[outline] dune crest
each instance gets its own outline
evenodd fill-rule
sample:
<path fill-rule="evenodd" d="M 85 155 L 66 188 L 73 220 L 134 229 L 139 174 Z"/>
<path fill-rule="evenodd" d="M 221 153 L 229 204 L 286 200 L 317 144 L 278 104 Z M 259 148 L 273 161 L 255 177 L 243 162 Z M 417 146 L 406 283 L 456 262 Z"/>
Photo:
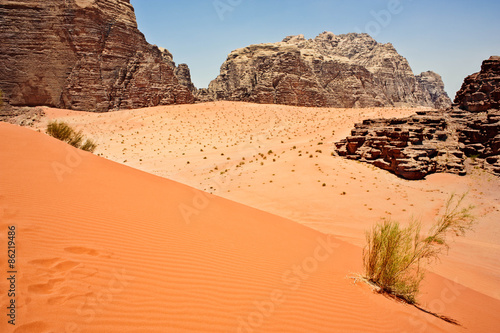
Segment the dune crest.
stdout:
<path fill-rule="evenodd" d="M 345 279 L 346 272 L 359 269 L 359 249 L 343 242 L 282 218 L 194 190 L 186 186 L 101 159 L 88 153 L 78 151 L 42 134 L 5 124 L 0 124 L 3 139 L 0 148 L 1 168 L 2 206 L 14 212 L 2 225 L 17 224 L 19 232 L 20 266 L 18 317 L 24 322 L 15 331 L 46 331 L 99 332 L 104 328 L 110 332 L 140 329 L 150 331 L 241 331 L 305 331 L 328 332 L 335 330 L 394 331 L 398 325 L 407 325 L 411 316 L 419 316 L 418 312 L 379 297 Z M 210 202 L 187 224 L 178 208 L 182 204 L 194 206 L 195 195 L 200 195 Z M 70 166 L 71 170 L 60 183 L 54 173 L 53 162 L 65 163 L 69 152 L 80 156 L 80 162 Z M 395 321 L 391 313 L 402 312 Z M 448 325 L 436 323 L 444 332 Z"/>
<path fill-rule="evenodd" d="M 2 331 L 28 332 L 122 332 L 127 331 L 172 332 L 307 332 L 357 331 L 376 332 L 401 331 L 401 327 L 425 326 L 444 333 L 458 328 L 441 321 L 436 321 L 414 308 L 402 305 L 372 293 L 368 288 L 353 284 L 345 276 L 350 272 L 360 270 L 360 249 L 337 239 L 282 218 L 190 188 L 184 185 L 135 170 L 78 150 L 45 135 L 12 125 L 0 124 L 0 133 L 4 139 L 0 143 L 1 204 L 9 219 L 2 219 L 2 229 L 11 224 L 17 225 L 19 249 L 18 314 L 19 324 L 14 331 L 2 323 Z M 486 313 L 499 308 L 499 302 L 464 287 L 460 293 L 474 296 L 457 298 L 442 310 L 455 315 L 455 310 L 475 304 L 491 305 L 474 313 L 474 318 L 483 317 L 483 322 L 471 322 L 465 315 L 459 319 L 465 324 L 484 328 L 493 327 Z M 69 169 L 60 180 L 55 172 L 54 163 L 66 164 Z M 179 207 L 189 207 L 192 213 L 188 222 Z M 2 295 L 2 305 L 8 300 Z"/>

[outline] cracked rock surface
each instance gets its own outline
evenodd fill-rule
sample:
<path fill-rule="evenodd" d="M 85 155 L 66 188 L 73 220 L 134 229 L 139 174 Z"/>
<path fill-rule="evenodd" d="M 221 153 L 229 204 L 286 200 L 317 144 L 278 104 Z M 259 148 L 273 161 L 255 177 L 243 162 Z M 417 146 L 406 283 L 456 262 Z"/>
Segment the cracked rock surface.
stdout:
<path fill-rule="evenodd" d="M 451 108 L 439 111 L 423 111 L 406 118 L 380 119 L 366 120 L 362 123 L 356 124 L 349 137 L 336 143 L 337 152 L 341 156 L 369 163 L 393 173 L 403 178 L 414 180 L 423 179 L 426 175 L 437 172 L 446 172 L 466 175 L 465 162 L 466 157 L 471 157 L 474 162 L 494 174 L 500 175 L 500 114 L 497 91 L 500 74 L 500 57 L 492 57 L 488 60 L 484 61 L 481 72 L 467 77 L 455 100 L 456 104 Z"/>
<path fill-rule="evenodd" d="M 12 106 L 38 106 L 42 105 L 69 109 L 101 112 L 110 110 L 136 108 L 168 104 L 194 103 L 194 97 L 188 87 L 189 83 L 180 84 L 174 72 L 175 68 L 168 60 L 169 53 L 147 43 L 143 34 L 138 30 L 133 7 L 128 0 L 55 0 L 49 1 L 27 0 L 0 0 L 0 16 L 2 20 L 0 27 L 0 88 L 4 93 L 4 100 Z M 182 68 L 184 80 L 188 79 L 186 69 Z"/>
<path fill-rule="evenodd" d="M 399 54 L 391 44 L 382 44 L 377 42 L 367 34 L 355 34 L 335 35 L 330 32 L 324 32 L 315 38 L 307 40 L 303 35 L 286 37 L 282 42 L 252 45 L 231 52 L 221 67 L 220 75 L 211 82 L 208 89 L 201 89 L 196 97 L 200 100 L 225 100 L 301 106 L 334 107 L 426 106 L 436 108 L 450 107 L 451 101 L 445 91 L 441 77 L 437 73 L 427 72 L 415 76 L 407 60 Z"/>

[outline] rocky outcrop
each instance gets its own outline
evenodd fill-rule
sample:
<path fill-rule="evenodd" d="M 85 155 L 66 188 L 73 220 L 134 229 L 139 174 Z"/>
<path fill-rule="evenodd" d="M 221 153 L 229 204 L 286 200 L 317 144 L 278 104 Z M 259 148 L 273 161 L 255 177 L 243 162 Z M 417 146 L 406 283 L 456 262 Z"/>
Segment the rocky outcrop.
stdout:
<path fill-rule="evenodd" d="M 195 102 L 191 91 L 180 83 L 160 48 L 147 43 L 142 33 L 138 30 L 133 8 L 128 0 L 53 0 L 49 1 L 27 0 L 10 1 L 0 0 L 0 16 L 2 20 L 0 28 L 0 88 L 4 91 L 6 100 L 13 106 L 30 106 L 43 105 L 77 110 L 98 111 L 144 107 L 167 104 Z"/>
<path fill-rule="evenodd" d="M 428 93 L 431 101 L 433 102 L 436 109 L 445 109 L 450 107 L 450 99 L 445 91 L 444 84 L 440 75 L 436 73 L 431 71 L 427 71 L 420 74 L 416 76 L 417 81 L 426 93 Z"/>
<path fill-rule="evenodd" d="M 306 40 L 302 35 L 288 37 L 278 43 L 253 45 L 233 51 L 222 66 L 220 74 L 209 86 L 208 90 L 201 90 L 199 99 L 227 100 L 307 106 L 330 107 L 363 107 L 386 106 L 427 106 L 435 108 L 448 107 L 451 103 L 446 93 L 441 79 L 436 73 L 426 72 L 417 77 L 413 73 L 406 59 L 399 55 L 391 44 L 379 44 L 367 34 L 350 34 L 337 36 L 329 32 L 324 32 L 314 39 Z"/>
<path fill-rule="evenodd" d="M 174 72 L 179 84 L 183 85 L 185 87 L 194 95 L 197 91 L 197 89 L 191 81 L 191 77 L 190 70 L 187 64 L 179 64 L 177 67 L 174 61 L 172 55 L 166 48 L 158 47 L 162 53 L 162 56 L 165 62 L 167 62 Z"/>
<path fill-rule="evenodd" d="M 458 129 L 458 137 L 459 145 L 463 152 L 480 164 L 486 169 L 491 171 L 496 174 L 500 175 L 500 110 L 496 109 L 490 109 L 484 112 L 470 112 L 458 109 L 455 109 L 450 111 Z"/>
<path fill-rule="evenodd" d="M 382 169 L 390 171 L 403 178 L 415 180 L 424 178 L 427 174 L 437 172 L 452 172 L 465 174 L 463 161 L 465 156 L 458 146 L 458 142 L 449 124 L 449 120 L 442 112 L 431 111 L 429 112 L 420 112 L 413 116 L 401 119 L 386 119 L 366 120 L 362 123 L 355 125 L 355 129 L 351 130 L 351 135 L 337 144 L 337 152 L 342 156 L 370 163 Z"/>
<path fill-rule="evenodd" d="M 180 64 L 175 68 L 174 73 L 177 78 L 179 83 L 187 88 L 188 88 L 191 93 L 196 94 L 197 90 L 197 89 L 194 85 L 191 80 L 191 77 L 190 70 L 187 64 Z"/>
<path fill-rule="evenodd" d="M 369 163 L 394 173 L 403 178 L 415 180 L 424 178 L 428 174 L 438 172 L 448 172 L 462 175 L 466 174 L 465 161 L 468 156 L 476 163 L 495 174 L 500 175 L 500 112 L 494 82 L 500 76 L 499 57 L 493 57 L 483 63 L 482 71 L 466 78 L 464 85 L 458 93 L 454 107 L 441 111 L 422 111 L 413 116 L 399 119 L 384 119 L 366 120 L 362 123 L 356 124 L 350 136 L 336 144 L 338 155 Z"/>
<path fill-rule="evenodd" d="M 480 72 L 471 75 L 466 78 L 460 90 L 457 94 L 454 102 L 462 109 L 475 112 L 485 111 L 489 109 L 500 109 L 500 56 L 493 56 L 483 62 Z"/>

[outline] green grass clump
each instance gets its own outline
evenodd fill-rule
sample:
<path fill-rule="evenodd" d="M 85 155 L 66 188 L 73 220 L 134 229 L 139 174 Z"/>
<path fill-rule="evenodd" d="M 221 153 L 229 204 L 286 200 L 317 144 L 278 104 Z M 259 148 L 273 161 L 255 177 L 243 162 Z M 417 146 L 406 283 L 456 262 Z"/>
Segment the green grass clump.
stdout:
<path fill-rule="evenodd" d="M 93 152 L 97 146 L 97 145 L 93 140 L 89 139 L 84 140 L 84 137 L 82 131 L 77 132 L 66 123 L 64 122 L 50 121 L 47 127 L 46 133 L 51 136 L 57 139 L 65 142 L 75 147 L 89 152 Z"/>
<path fill-rule="evenodd" d="M 379 287 L 381 291 L 395 296 L 402 299 L 411 304 L 415 304 L 421 282 L 424 277 L 424 264 L 438 259 L 444 249 L 448 249 L 447 236 L 451 234 L 457 236 L 463 236 L 467 230 L 472 229 L 474 218 L 471 214 L 472 206 L 461 208 L 465 194 L 456 200 L 453 194 L 447 202 L 444 214 L 436 222 L 425 237 L 421 236 L 421 222 L 413 221 L 403 229 L 398 222 L 386 220 L 381 224 L 377 224 L 366 236 L 367 244 L 363 252 L 363 261 L 366 279 Z"/>

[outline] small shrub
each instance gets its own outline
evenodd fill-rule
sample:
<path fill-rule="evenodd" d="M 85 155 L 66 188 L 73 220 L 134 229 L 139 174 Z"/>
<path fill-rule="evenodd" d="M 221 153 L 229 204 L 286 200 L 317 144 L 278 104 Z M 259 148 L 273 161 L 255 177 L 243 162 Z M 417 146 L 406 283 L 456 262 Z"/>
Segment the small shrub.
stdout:
<path fill-rule="evenodd" d="M 74 130 L 67 124 L 63 122 L 59 122 L 55 121 L 54 122 L 50 122 L 47 127 L 47 134 L 59 140 L 69 143 L 72 139 L 74 132 Z"/>
<path fill-rule="evenodd" d="M 424 277 L 423 264 L 439 259 L 443 249 L 448 249 L 447 235 L 452 234 L 456 236 L 464 235 L 466 231 L 471 229 L 475 219 L 470 213 L 474 207 L 460 208 L 465 195 L 456 200 L 453 194 L 447 202 L 444 213 L 430 230 L 426 238 L 420 235 L 421 223 L 417 221 L 412 221 L 407 228 L 402 228 L 398 222 L 386 220 L 383 224 L 377 224 L 366 236 L 367 244 L 363 252 L 363 263 L 367 280 L 378 286 L 382 292 L 386 292 L 404 300 L 411 304 L 416 303 L 416 297 L 419 292 L 420 283 Z"/>
<path fill-rule="evenodd" d="M 85 151 L 92 152 L 96 149 L 97 145 L 93 140 L 89 139 L 87 139 L 83 145 L 79 148 Z"/>
<path fill-rule="evenodd" d="M 82 146 L 82 142 L 84 138 L 82 131 L 76 132 L 73 131 L 73 134 L 68 142 L 71 145 L 75 147 L 79 148 Z"/>
<path fill-rule="evenodd" d="M 84 137 L 82 131 L 75 132 L 69 125 L 64 122 L 51 121 L 47 126 L 46 133 L 51 136 L 57 139 L 65 142 L 75 147 L 89 152 L 93 152 L 98 145 L 92 140 L 88 139 L 82 144 Z"/>

